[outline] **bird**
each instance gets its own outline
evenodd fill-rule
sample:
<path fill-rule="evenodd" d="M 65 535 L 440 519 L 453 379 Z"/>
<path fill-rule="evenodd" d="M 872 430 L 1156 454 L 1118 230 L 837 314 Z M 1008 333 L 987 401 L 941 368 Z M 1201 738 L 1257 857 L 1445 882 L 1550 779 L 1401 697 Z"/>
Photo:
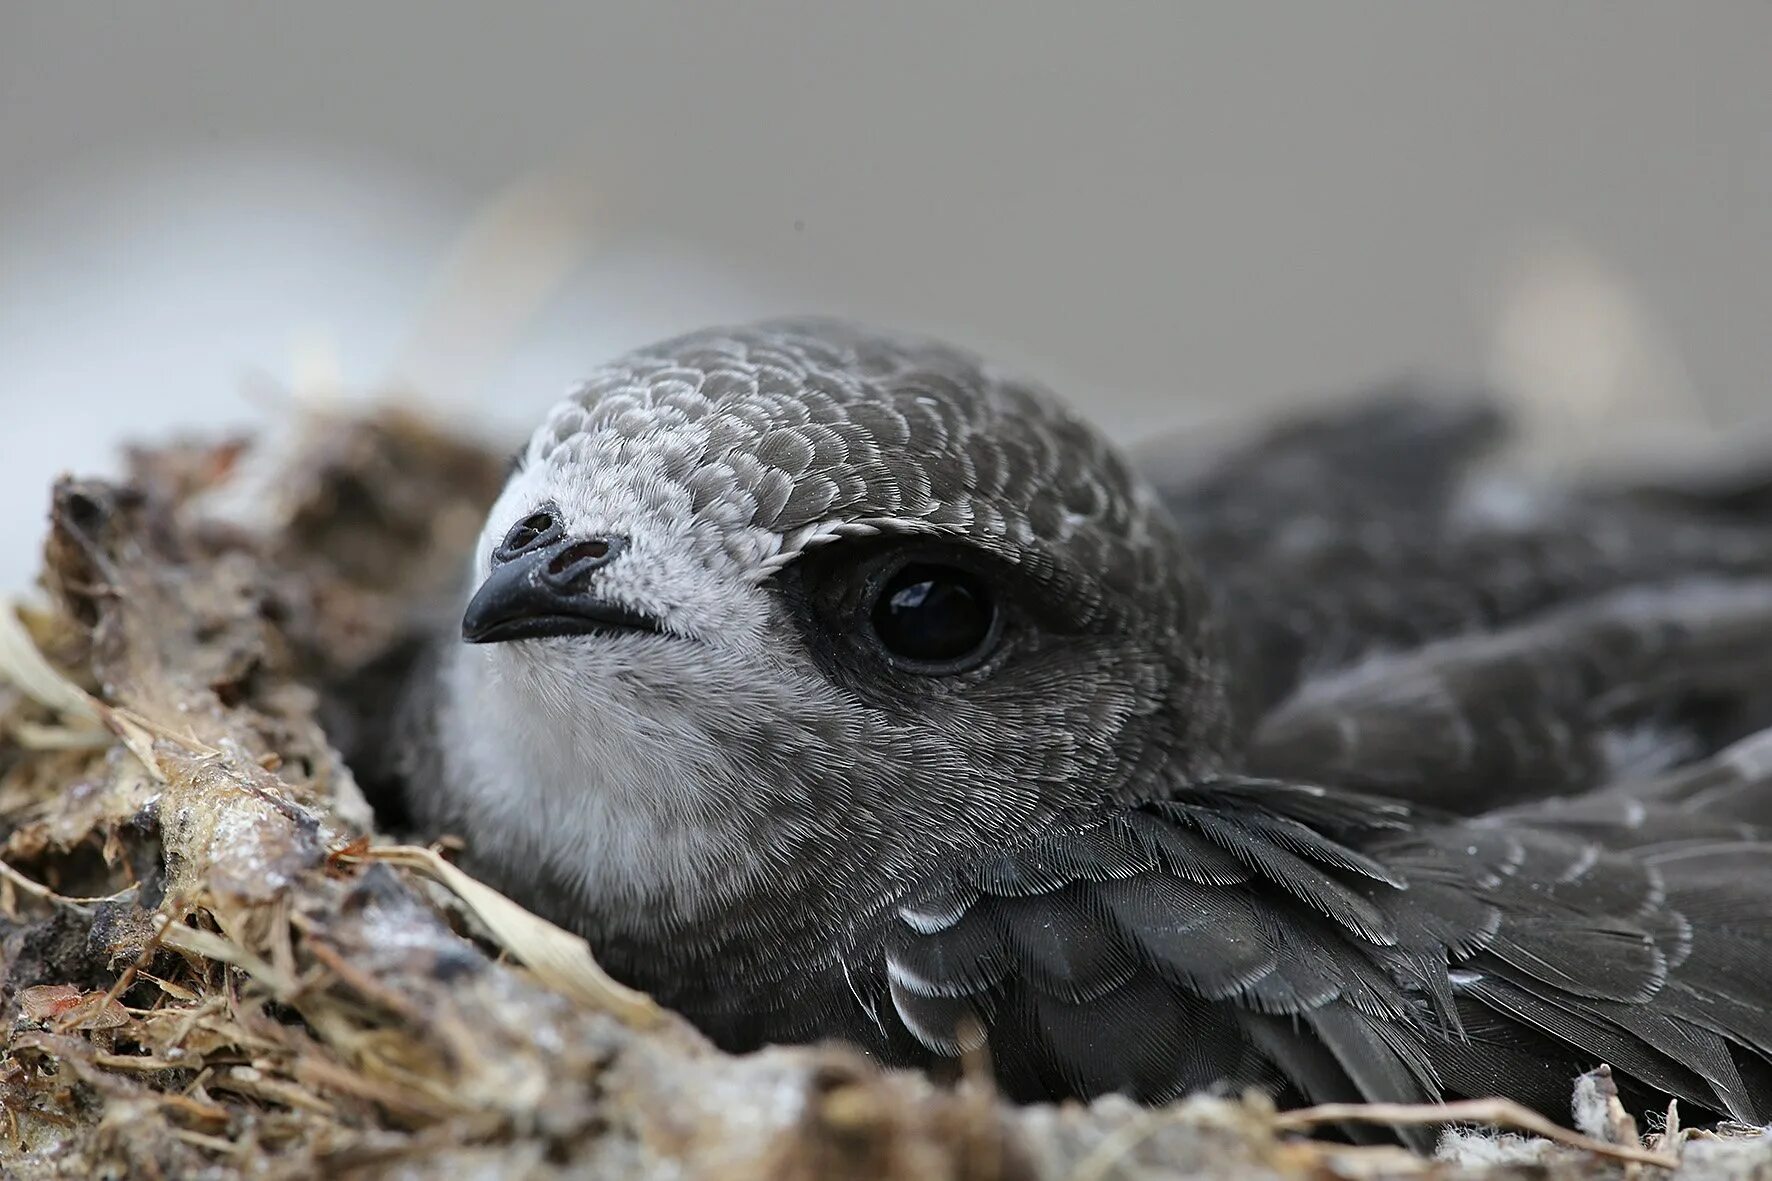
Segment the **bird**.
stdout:
<path fill-rule="evenodd" d="M 982 1054 L 1003 1093 L 1021 1102 L 1120 1093 L 1153 1104 L 1196 1090 L 1263 1088 L 1282 1103 L 1415 1102 L 1498 1095 L 1566 1116 L 1573 1077 L 1608 1062 L 1626 1100 L 1761 1123 L 1772 1119 L 1772 882 L 1772 522 L 1758 475 L 1671 487 L 1496 483 L 1483 472 L 1506 428 L 1493 404 L 1394 391 L 1277 426 L 1177 471 L 1136 463 L 1042 385 L 942 342 L 818 318 L 705 329 L 608 362 L 552 408 L 520 453 L 470 558 L 459 615 L 427 641 L 357 766 L 390 788 L 415 831 L 462 837 L 464 865 L 527 907 L 586 938 L 607 970 L 677 1011 L 727 1051 L 835 1039 L 888 1064 L 945 1073 Z"/>

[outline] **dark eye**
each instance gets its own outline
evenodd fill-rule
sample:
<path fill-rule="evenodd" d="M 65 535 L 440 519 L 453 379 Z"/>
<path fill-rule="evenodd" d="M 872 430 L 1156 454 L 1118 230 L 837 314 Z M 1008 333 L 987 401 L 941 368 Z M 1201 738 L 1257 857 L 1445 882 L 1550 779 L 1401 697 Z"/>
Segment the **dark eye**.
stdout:
<path fill-rule="evenodd" d="M 524 518 L 511 528 L 502 543 L 495 552 L 494 557 L 500 561 L 507 561 L 557 537 L 558 529 L 555 518 L 549 510 L 541 509 Z"/>
<path fill-rule="evenodd" d="M 999 632 L 997 604 L 984 581 L 970 572 L 948 565 L 912 562 L 900 568 L 882 583 L 869 613 L 869 621 L 883 649 L 901 666 L 911 671 L 933 674 L 955 673 L 972 667 L 989 655 Z"/>

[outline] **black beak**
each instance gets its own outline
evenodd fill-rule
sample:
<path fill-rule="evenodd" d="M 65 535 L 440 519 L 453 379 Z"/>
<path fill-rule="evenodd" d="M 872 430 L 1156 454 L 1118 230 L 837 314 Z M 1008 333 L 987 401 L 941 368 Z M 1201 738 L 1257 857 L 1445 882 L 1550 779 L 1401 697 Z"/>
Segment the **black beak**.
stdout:
<path fill-rule="evenodd" d="M 623 632 L 663 633 L 658 620 L 601 600 L 595 594 L 595 572 L 615 559 L 625 547 L 625 537 L 600 537 L 577 539 L 561 538 L 500 560 L 469 603 L 462 621 L 462 637 L 468 643 L 491 643 L 542 637 Z"/>

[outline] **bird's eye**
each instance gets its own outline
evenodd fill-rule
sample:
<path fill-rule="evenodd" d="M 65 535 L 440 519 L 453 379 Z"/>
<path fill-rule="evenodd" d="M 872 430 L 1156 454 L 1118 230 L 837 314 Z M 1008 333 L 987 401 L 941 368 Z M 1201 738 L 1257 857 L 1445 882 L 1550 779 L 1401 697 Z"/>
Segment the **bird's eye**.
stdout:
<path fill-rule="evenodd" d="M 546 508 L 532 513 L 512 527 L 494 555 L 499 561 L 506 561 L 554 539 L 559 534 L 555 516 Z"/>
<path fill-rule="evenodd" d="M 974 667 L 990 654 L 999 633 L 997 604 L 984 580 L 965 570 L 942 564 L 912 562 L 901 567 L 882 582 L 869 610 L 869 622 L 882 647 L 897 665 L 911 671 L 935 675 L 960 672 Z"/>

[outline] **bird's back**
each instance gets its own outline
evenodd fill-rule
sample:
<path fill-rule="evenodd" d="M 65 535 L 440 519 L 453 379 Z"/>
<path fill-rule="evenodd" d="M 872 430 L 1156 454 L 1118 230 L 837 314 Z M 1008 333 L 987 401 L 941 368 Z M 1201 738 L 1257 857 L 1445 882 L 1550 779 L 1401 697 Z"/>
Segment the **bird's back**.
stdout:
<path fill-rule="evenodd" d="M 1347 785 L 1470 813 L 1532 797 L 1580 792 L 1616 777 L 1647 774 L 1702 757 L 1772 721 L 1772 699 L 1757 673 L 1772 663 L 1772 628 L 1767 627 L 1772 556 L 1772 459 L 1716 473 L 1676 472 L 1642 485 L 1531 482 L 1486 464 L 1506 436 L 1504 417 L 1494 404 L 1396 389 L 1280 425 L 1191 468 L 1162 475 L 1160 489 L 1229 628 L 1250 768 L 1267 774 L 1330 777 Z"/>

